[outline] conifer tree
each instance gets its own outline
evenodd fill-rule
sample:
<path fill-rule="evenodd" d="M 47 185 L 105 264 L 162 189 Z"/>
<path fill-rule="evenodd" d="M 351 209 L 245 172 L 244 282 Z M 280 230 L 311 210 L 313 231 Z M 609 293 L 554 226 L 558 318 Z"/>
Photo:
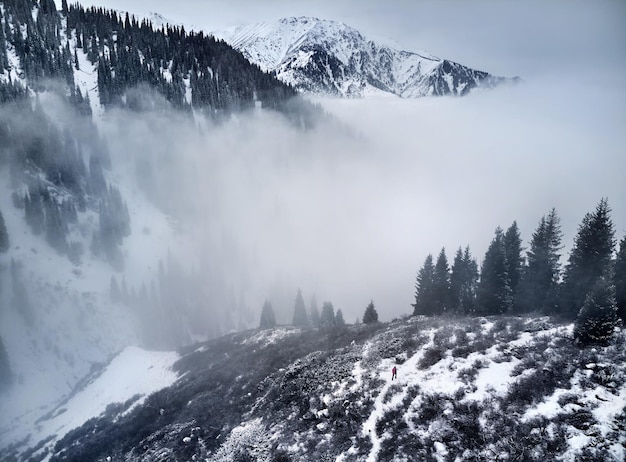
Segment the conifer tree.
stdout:
<path fill-rule="evenodd" d="M 372 324 L 378 322 L 378 314 L 375 308 L 373 300 L 368 305 L 365 310 L 363 317 L 363 323 L 366 324 Z"/>
<path fill-rule="evenodd" d="M 592 289 L 597 279 L 602 276 L 608 277 L 611 270 L 611 260 L 615 245 L 614 232 L 614 226 L 610 217 L 610 208 L 607 200 L 603 198 L 598 205 L 593 213 L 586 214 L 578 230 L 565 272 L 564 279 L 562 303 L 562 312 L 566 316 L 574 319 L 585 301 L 587 293 Z"/>
<path fill-rule="evenodd" d="M 612 336 L 615 328 L 619 320 L 617 313 L 617 307 L 615 301 L 615 287 L 607 277 L 603 276 L 599 276 L 596 280 L 593 287 L 587 294 L 583 305 L 576 319 L 574 332 L 574 336 L 577 342 L 582 345 L 595 344 L 606 344 Z"/>
<path fill-rule="evenodd" d="M 303 327 L 307 327 L 309 324 L 309 322 L 303 297 L 300 288 L 298 291 L 294 306 L 293 323 L 294 326 Z"/>
<path fill-rule="evenodd" d="M 614 279 L 616 303 L 618 314 L 625 326 L 626 324 L 626 235 L 621 241 L 619 251 L 616 258 L 614 270 Z"/>
<path fill-rule="evenodd" d="M 0 212 L 0 253 L 2 253 L 8 251 L 9 247 L 9 237 L 7 229 L 5 223 L 4 218 L 1 211 Z"/>
<path fill-rule="evenodd" d="M 524 266 L 524 259 L 522 255 L 522 242 L 518 226 L 515 220 L 507 230 L 504 236 L 505 254 L 507 266 L 507 271 L 508 281 L 512 296 L 515 297 Z"/>
<path fill-rule="evenodd" d="M 476 313 L 483 315 L 494 315 L 507 313 L 511 309 L 512 303 L 512 299 L 507 270 L 506 252 L 505 248 L 504 235 L 502 229 L 498 227 L 495 232 L 495 236 L 492 241 L 485 255 L 481 270 L 480 281 L 477 288 L 477 300 Z"/>
<path fill-rule="evenodd" d="M 443 314 L 449 307 L 450 301 L 450 271 L 444 247 L 442 248 L 436 262 L 433 277 L 433 314 L 438 315 Z"/>
<path fill-rule="evenodd" d="M 334 308 L 331 302 L 324 302 L 322 306 L 320 317 L 320 327 L 324 328 L 325 327 L 331 327 L 335 325 L 335 315 Z"/>
<path fill-rule="evenodd" d="M 334 325 L 337 326 L 345 326 L 345 322 L 343 314 L 341 309 L 338 309 L 335 316 Z"/>
<path fill-rule="evenodd" d="M 468 245 L 463 252 L 461 248 L 457 250 L 451 271 L 450 279 L 451 307 L 454 312 L 461 315 L 472 314 L 475 309 L 476 290 L 479 276 L 478 266 L 475 260 L 471 255 Z"/>
<path fill-rule="evenodd" d="M 413 315 L 430 315 L 434 313 L 435 309 L 434 300 L 435 296 L 434 291 L 434 278 L 435 268 L 433 262 L 433 258 L 430 253 L 426 258 L 422 267 L 418 272 L 415 288 L 416 288 L 415 297 L 415 303 L 412 305 L 414 309 Z"/>
<path fill-rule="evenodd" d="M 456 251 L 451 269 L 450 280 L 450 299 L 451 307 L 456 313 L 460 314 L 464 311 L 461 307 L 461 288 L 464 281 L 463 255 L 463 251 L 460 246 Z"/>
<path fill-rule="evenodd" d="M 272 306 L 270 302 L 266 300 L 262 308 L 260 322 L 260 329 L 269 329 L 275 327 L 276 325 L 275 315 Z"/>
<path fill-rule="evenodd" d="M 553 313 L 556 306 L 559 281 L 561 272 L 560 261 L 560 256 L 562 234 L 560 224 L 560 220 L 554 207 L 547 216 L 542 217 L 532 237 L 527 255 L 528 264 L 524 269 L 518 292 L 518 296 L 515 301 L 515 308 L 517 312 L 539 311 L 548 314 Z"/>
<path fill-rule="evenodd" d="M 309 312 L 309 316 L 310 322 L 312 327 L 319 327 L 320 321 L 320 314 L 317 305 L 317 301 L 315 296 L 312 296 L 310 306 Z"/>

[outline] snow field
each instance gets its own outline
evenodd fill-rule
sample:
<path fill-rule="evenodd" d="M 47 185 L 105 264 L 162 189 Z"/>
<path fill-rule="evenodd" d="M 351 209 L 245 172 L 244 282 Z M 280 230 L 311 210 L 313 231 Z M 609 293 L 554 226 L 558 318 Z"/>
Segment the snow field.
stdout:
<path fill-rule="evenodd" d="M 132 405 L 124 412 L 129 412 L 136 406 L 141 404 L 149 394 L 171 385 L 179 377 L 172 369 L 173 364 L 179 359 L 178 353 L 149 351 L 134 347 L 128 347 L 112 360 L 100 374 L 92 378 L 79 390 L 74 393 L 52 412 L 52 416 L 38 419 L 33 425 L 30 441 L 34 443 L 46 439 L 50 439 L 38 453 L 43 454 L 69 431 L 80 426 L 92 417 L 98 416 L 106 410 L 108 405 L 115 403 L 124 403 L 132 398 L 136 398 Z"/>

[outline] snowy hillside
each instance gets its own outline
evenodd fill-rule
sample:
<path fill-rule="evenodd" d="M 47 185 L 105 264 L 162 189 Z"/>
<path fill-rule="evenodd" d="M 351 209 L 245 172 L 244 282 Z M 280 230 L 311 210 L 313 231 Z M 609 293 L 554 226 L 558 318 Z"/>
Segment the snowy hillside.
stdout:
<path fill-rule="evenodd" d="M 152 352 L 129 346 L 104 367 L 93 372 L 82 380 L 75 391 L 54 408 L 44 408 L 13 420 L 11 427 L 3 428 L 0 440 L 0 447 L 13 447 L 10 442 L 19 440 L 22 448 L 33 445 L 38 441 L 45 440 L 47 445 L 51 445 L 72 429 L 81 425 L 91 418 L 107 411 L 110 404 L 117 403 L 125 403 L 125 412 L 129 412 L 136 406 L 140 405 L 148 395 L 175 382 L 178 376 L 172 371 L 172 365 L 180 357 L 174 352 Z"/>
<path fill-rule="evenodd" d="M 205 460 L 214 461 L 327 460 L 350 461 L 414 460 L 588 460 L 621 461 L 624 457 L 626 401 L 626 365 L 623 348 L 623 331 L 606 347 L 581 349 L 572 342 L 572 324 L 558 325 L 547 318 L 412 318 L 381 324 L 301 331 L 289 327 L 235 334 L 188 349 L 173 367 L 180 377 L 173 385 L 148 397 L 144 404 L 110 406 L 101 417 L 68 434 L 53 448 L 48 443 L 37 453 L 52 460 Z M 63 422 L 72 421 L 73 403 L 69 401 Z M 390 377 L 393 365 L 398 369 L 397 380 Z M 120 398 L 120 402 L 132 395 L 130 390 Z"/>
<path fill-rule="evenodd" d="M 303 91 L 344 96 L 363 96 L 369 93 L 385 92 L 408 98 L 435 95 L 463 95 L 475 88 L 489 88 L 512 79 L 491 76 L 486 72 L 474 70 L 448 60 L 438 58 L 425 52 L 409 52 L 364 37 L 360 32 L 340 22 L 306 17 L 280 19 L 273 23 L 261 23 L 241 26 L 214 34 L 240 51 L 252 62 L 257 64 L 264 70 L 274 72 L 279 79 Z"/>

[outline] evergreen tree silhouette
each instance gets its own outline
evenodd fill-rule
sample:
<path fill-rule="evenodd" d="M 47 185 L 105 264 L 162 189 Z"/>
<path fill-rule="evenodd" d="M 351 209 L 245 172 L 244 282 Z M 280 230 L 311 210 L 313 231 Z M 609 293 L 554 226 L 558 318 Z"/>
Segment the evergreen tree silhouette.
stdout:
<path fill-rule="evenodd" d="M 457 314 L 466 315 L 474 313 L 475 307 L 476 290 L 479 276 L 478 266 L 475 260 L 471 255 L 468 245 L 464 251 L 459 247 L 455 255 L 455 258 L 451 269 L 450 282 L 450 297 L 452 310 Z"/>
<path fill-rule="evenodd" d="M 596 280 L 593 287 L 587 294 L 583 305 L 576 319 L 574 334 L 576 341 L 582 345 L 595 344 L 606 344 L 612 336 L 615 328 L 619 320 L 615 298 L 615 287 L 609 279 L 603 276 L 599 276 Z"/>
<path fill-rule="evenodd" d="M 515 302 L 515 308 L 517 312 L 539 311 L 548 314 L 555 312 L 561 270 L 560 263 L 560 255 L 562 234 L 560 224 L 560 220 L 554 207 L 547 216 L 542 217 L 532 237 L 527 255 L 527 265 L 524 269 L 520 283 L 520 287 Z"/>
<path fill-rule="evenodd" d="M 309 324 L 309 322 L 302 294 L 300 289 L 299 289 L 295 300 L 293 318 L 293 325 L 300 327 L 307 327 Z"/>
<path fill-rule="evenodd" d="M 616 303 L 618 315 L 626 326 L 626 235 L 621 241 L 619 250 L 616 258 L 614 272 L 614 280 Z"/>
<path fill-rule="evenodd" d="M 433 279 L 433 314 L 438 315 L 443 314 L 449 308 L 450 302 L 450 271 L 444 247 L 442 248 L 437 259 L 434 270 Z"/>
<path fill-rule="evenodd" d="M 611 270 L 613 252 L 615 247 L 614 226 L 610 217 L 611 210 L 607 200 L 603 198 L 598 205 L 593 213 L 586 214 L 580 226 L 565 270 L 562 294 L 562 313 L 569 318 L 574 318 L 582 307 L 588 293 L 594 286 L 597 279 L 602 276 L 608 277 Z"/>
<path fill-rule="evenodd" d="M 414 309 L 413 314 L 416 315 L 431 315 L 435 313 L 435 284 L 434 280 L 435 268 L 433 262 L 433 258 L 430 253 L 426 258 L 422 267 L 418 272 L 415 288 L 415 303 L 412 305 Z"/>
<path fill-rule="evenodd" d="M 320 321 L 320 314 L 317 305 L 317 301 L 315 296 L 312 296 L 310 306 L 309 312 L 309 316 L 310 322 L 312 327 L 319 327 Z"/>
<path fill-rule="evenodd" d="M 262 308 L 259 327 L 262 329 L 268 329 L 272 328 L 276 326 L 276 321 L 274 312 L 272 306 L 270 302 L 266 300 Z"/>
<path fill-rule="evenodd" d="M 345 326 L 345 320 L 341 309 L 338 309 L 335 315 L 334 325 L 337 326 Z"/>
<path fill-rule="evenodd" d="M 363 317 L 363 323 L 366 324 L 372 324 L 378 322 L 378 314 L 375 308 L 373 300 L 368 304 L 368 305 L 365 310 Z"/>
<path fill-rule="evenodd" d="M 498 227 L 485 255 L 481 270 L 479 283 L 477 289 L 477 298 L 476 313 L 483 315 L 494 315 L 507 313 L 512 308 L 512 294 L 509 282 L 504 234 L 501 228 Z"/>
<path fill-rule="evenodd" d="M 335 325 L 336 320 L 334 308 L 331 302 L 324 302 L 322 306 L 320 317 L 320 327 L 324 328 L 325 327 L 331 327 Z"/>

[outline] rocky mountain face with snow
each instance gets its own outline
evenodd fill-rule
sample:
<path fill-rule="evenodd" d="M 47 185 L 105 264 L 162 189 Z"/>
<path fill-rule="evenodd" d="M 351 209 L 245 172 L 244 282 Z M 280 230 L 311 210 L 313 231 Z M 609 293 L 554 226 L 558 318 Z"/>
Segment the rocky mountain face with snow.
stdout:
<path fill-rule="evenodd" d="M 25 444 L 6 451 L 3 458 L 60 461 L 155 461 L 160 460 L 267 461 L 516 460 L 532 461 L 563 460 L 622 461 L 626 439 L 626 362 L 623 330 L 609 345 L 583 349 L 573 344 L 571 324 L 561 324 L 548 318 L 436 318 L 414 317 L 390 322 L 304 330 L 286 327 L 238 333 L 185 349 L 179 357 L 152 357 L 129 351 L 92 376 L 84 388 L 39 423 Z M 112 372 L 141 358 L 148 375 L 166 387 L 148 396 L 133 373 L 119 383 L 110 383 Z M 89 404 L 98 412 L 81 426 L 68 432 L 68 422 L 77 422 L 82 403 L 91 396 L 97 404 L 99 390 L 111 388 L 120 401 L 107 407 Z M 62 434 L 51 435 L 53 428 L 63 428 Z M 397 378 L 392 379 L 391 369 L 397 367 Z"/>
<path fill-rule="evenodd" d="M 409 52 L 369 39 L 356 30 L 340 22 L 307 17 L 281 19 L 274 23 L 261 23 L 242 26 L 214 34 L 243 53 L 250 61 L 259 65 L 261 69 L 273 72 L 281 80 L 302 91 L 336 96 L 359 97 L 372 93 L 383 92 L 407 98 L 448 95 L 462 96 L 477 88 L 490 88 L 503 83 L 518 80 L 494 76 L 486 72 L 473 69 L 446 59 L 441 59 L 424 52 Z"/>

